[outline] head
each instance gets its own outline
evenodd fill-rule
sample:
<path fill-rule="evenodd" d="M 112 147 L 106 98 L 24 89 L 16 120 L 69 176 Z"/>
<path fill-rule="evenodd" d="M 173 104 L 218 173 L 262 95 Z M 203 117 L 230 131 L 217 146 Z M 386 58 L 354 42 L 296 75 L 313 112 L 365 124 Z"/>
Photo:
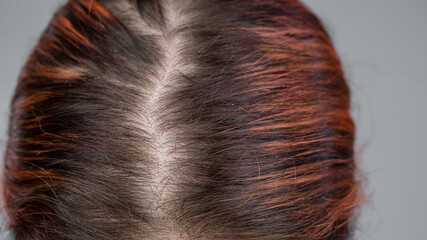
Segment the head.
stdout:
<path fill-rule="evenodd" d="M 190 0 L 71 0 L 56 13 L 31 54 L 20 75 L 11 106 L 9 130 L 2 181 L 3 204 L 9 225 L 17 239 L 253 239 L 261 240 L 288 239 L 296 240 L 349 239 L 352 233 L 352 224 L 360 197 L 353 153 L 354 125 L 349 113 L 349 93 L 339 61 L 328 36 L 315 16 L 296 0 L 230 0 L 226 1 Z"/>

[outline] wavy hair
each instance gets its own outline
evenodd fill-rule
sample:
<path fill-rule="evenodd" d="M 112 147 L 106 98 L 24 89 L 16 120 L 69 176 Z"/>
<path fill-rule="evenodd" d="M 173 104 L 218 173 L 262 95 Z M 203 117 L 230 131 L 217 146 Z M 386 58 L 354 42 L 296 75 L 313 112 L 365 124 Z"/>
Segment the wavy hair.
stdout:
<path fill-rule="evenodd" d="M 18 240 L 65 239 L 137 239 L 322 240 L 351 239 L 360 194 L 353 151 L 354 124 L 349 113 L 349 91 L 337 56 L 327 34 L 316 17 L 298 1 L 292 0 L 70 0 L 56 13 L 31 54 L 21 73 L 11 105 L 8 137 L 2 181 L 3 201 L 9 226 Z"/>

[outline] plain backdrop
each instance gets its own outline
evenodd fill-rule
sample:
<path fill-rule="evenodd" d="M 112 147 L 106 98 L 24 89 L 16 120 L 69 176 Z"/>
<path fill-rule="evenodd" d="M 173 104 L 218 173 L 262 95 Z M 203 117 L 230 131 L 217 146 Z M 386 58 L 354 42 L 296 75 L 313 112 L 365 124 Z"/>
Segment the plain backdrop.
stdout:
<path fill-rule="evenodd" d="M 427 158 L 425 152 L 427 148 L 427 25 L 427 0 L 303 0 L 317 15 L 321 19 L 332 38 L 342 62 L 347 79 L 352 91 L 352 112 L 357 128 L 357 140 L 356 144 L 357 158 L 362 171 L 359 177 L 364 180 L 364 188 L 368 195 L 367 202 L 364 206 L 359 220 L 356 239 L 361 240 L 377 239 L 382 240 L 427 240 Z M 54 12 L 64 2 L 56 0 L 0 0 L 0 148 L 2 156 L 5 146 L 9 106 L 19 72 L 29 53 Z M 0 239 L 6 239 L 7 232 L 0 230 Z"/>

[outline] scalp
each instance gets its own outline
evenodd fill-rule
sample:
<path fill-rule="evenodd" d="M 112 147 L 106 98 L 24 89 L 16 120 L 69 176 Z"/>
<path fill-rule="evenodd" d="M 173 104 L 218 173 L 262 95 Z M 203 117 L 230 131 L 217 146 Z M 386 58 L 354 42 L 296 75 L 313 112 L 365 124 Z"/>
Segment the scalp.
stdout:
<path fill-rule="evenodd" d="M 360 196 L 356 175 L 357 168 L 353 155 L 354 125 L 349 113 L 349 92 L 337 57 L 328 36 L 315 16 L 297 1 L 214 1 L 70 0 L 54 17 L 24 66 L 12 101 L 8 143 L 5 155 L 5 168 L 3 178 L 3 193 L 10 225 L 18 239 L 231 239 L 349 239 L 352 233 L 352 221 Z"/>

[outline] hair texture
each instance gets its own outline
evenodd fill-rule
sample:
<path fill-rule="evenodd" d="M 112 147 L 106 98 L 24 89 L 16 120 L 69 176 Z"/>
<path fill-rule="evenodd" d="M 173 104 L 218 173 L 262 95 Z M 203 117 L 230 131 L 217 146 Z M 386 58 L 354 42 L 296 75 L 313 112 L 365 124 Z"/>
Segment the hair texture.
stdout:
<path fill-rule="evenodd" d="M 2 181 L 4 206 L 9 226 L 18 240 L 65 239 L 126 239 L 323 240 L 350 239 L 360 195 L 356 164 L 353 156 L 354 124 L 349 113 L 349 92 L 339 61 L 329 38 L 316 17 L 296 0 L 158 0 L 70 0 L 56 13 L 31 54 L 21 73 L 11 105 L 10 121 Z"/>

